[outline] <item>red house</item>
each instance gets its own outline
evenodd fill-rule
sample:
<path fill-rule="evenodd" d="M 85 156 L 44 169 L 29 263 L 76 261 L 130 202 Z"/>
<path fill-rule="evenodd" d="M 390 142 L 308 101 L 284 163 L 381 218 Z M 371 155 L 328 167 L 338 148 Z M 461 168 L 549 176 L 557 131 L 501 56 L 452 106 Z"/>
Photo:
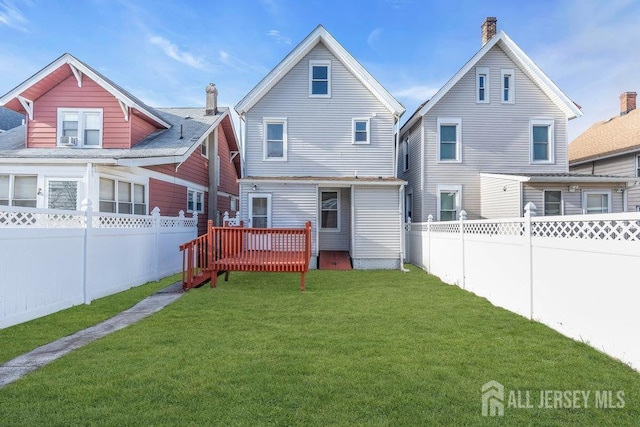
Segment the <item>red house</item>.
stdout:
<path fill-rule="evenodd" d="M 217 90 L 212 83 L 206 89 L 206 108 L 151 108 L 98 72 L 69 54 L 65 54 L 0 98 L 0 105 L 26 116 L 26 124 L 0 134 L 0 205 L 74 210 L 79 209 L 84 199 L 90 199 L 95 211 L 148 215 L 155 206 L 159 207 L 162 215 L 175 216 L 180 210 L 199 213 L 199 227 L 203 230 L 209 218 L 219 222 L 223 212 L 228 211 L 233 215 L 238 207 L 238 180 L 241 176 L 240 151 L 229 109 L 217 107 Z"/>

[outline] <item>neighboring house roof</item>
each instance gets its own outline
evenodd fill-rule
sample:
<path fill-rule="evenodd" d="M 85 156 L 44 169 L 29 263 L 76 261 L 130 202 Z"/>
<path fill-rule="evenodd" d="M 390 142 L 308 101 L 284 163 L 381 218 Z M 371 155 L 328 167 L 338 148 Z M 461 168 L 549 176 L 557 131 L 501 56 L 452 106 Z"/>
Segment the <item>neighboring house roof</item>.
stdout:
<path fill-rule="evenodd" d="M 319 184 L 326 184 L 338 186 L 343 185 L 352 185 L 356 184 L 363 185 L 389 185 L 394 186 L 407 184 L 407 182 L 399 178 L 381 177 L 344 177 L 322 176 L 278 176 L 274 177 L 262 176 L 249 176 L 239 180 L 244 183 L 261 182 L 277 183 L 278 182 L 305 182 Z"/>
<path fill-rule="evenodd" d="M 21 114 L 11 110 L 4 107 L 0 107 L 0 132 L 8 130 L 16 127 L 21 125 L 25 117 Z"/>
<path fill-rule="evenodd" d="M 522 51 L 516 43 L 507 36 L 501 29 L 427 102 L 420 107 L 418 114 L 413 115 L 401 128 L 401 134 L 412 127 L 419 118 L 424 115 L 465 75 L 497 44 L 505 53 L 550 99 L 566 116 L 569 120 L 583 115 L 579 106 L 569 99 L 567 95 L 540 69 L 531 58 Z"/>
<path fill-rule="evenodd" d="M 569 161 L 570 165 L 575 165 L 581 163 L 598 159 L 610 157 L 629 152 L 640 151 L 640 110 L 635 109 L 624 115 L 620 116 L 616 116 L 608 120 L 596 123 L 589 128 L 569 144 Z"/>
<path fill-rule="evenodd" d="M 264 78 L 234 107 L 240 116 L 249 110 L 321 41 L 332 54 L 337 57 L 353 75 L 377 98 L 381 101 L 390 112 L 399 116 L 403 114 L 405 109 L 372 75 L 335 40 L 323 26 L 319 25 L 300 43 Z"/>
<path fill-rule="evenodd" d="M 128 92 L 86 64 L 69 54 L 65 53 L 48 65 L 0 98 L 0 105 L 5 105 L 15 111 L 25 111 L 26 115 L 32 116 L 33 101 L 38 98 L 65 79 L 74 74 L 80 87 L 83 73 L 114 96 L 119 102 L 124 114 L 129 115 L 128 109 L 134 108 L 152 121 L 165 128 L 169 128 L 171 124 L 167 123 L 155 109 L 148 106 Z M 69 67 L 64 67 L 65 63 Z"/>
<path fill-rule="evenodd" d="M 597 175 L 573 173 L 482 173 L 479 175 L 490 177 L 506 179 L 522 182 L 601 182 L 609 182 L 613 183 L 628 182 L 633 182 L 637 180 L 637 178 L 633 178 L 611 175 Z"/>
<path fill-rule="evenodd" d="M 171 126 L 169 129 L 161 129 L 153 133 L 130 149 L 76 148 L 57 147 L 53 148 L 25 148 L 26 126 L 21 126 L 0 134 L 0 162 L 10 162 L 15 163 L 16 159 L 22 159 L 33 163 L 74 162 L 87 162 L 113 164 L 129 166 L 145 166 L 157 164 L 180 163 L 186 160 L 200 145 L 213 129 L 221 124 L 230 132 L 226 133 L 233 136 L 227 138 L 231 151 L 239 151 L 229 109 L 229 107 L 219 108 L 218 114 L 207 116 L 205 108 L 166 108 L 154 110 L 159 117 Z M 236 168 L 240 177 L 239 162 L 235 162 Z"/>

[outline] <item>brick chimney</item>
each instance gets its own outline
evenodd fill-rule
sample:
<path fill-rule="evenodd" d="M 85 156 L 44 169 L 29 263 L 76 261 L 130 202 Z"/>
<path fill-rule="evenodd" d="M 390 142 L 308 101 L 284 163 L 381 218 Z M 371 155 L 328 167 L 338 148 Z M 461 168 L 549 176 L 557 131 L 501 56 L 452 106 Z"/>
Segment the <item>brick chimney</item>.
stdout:
<path fill-rule="evenodd" d="M 482 39 L 482 47 L 496 34 L 497 28 L 497 17 L 487 17 L 484 21 L 481 27 L 482 31 L 481 35 Z"/>
<path fill-rule="evenodd" d="M 205 88 L 206 94 L 206 110 L 205 114 L 209 116 L 218 114 L 217 100 L 218 91 L 215 84 L 211 83 Z"/>
<path fill-rule="evenodd" d="M 636 109 L 636 100 L 637 92 L 625 92 L 620 95 L 620 115 L 623 116 Z"/>

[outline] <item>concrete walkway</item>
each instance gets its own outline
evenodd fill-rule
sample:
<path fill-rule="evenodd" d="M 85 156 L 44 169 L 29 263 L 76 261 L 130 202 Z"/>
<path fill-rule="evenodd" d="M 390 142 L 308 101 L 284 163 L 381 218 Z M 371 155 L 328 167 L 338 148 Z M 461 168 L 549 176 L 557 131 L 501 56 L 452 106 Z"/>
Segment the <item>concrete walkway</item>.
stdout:
<path fill-rule="evenodd" d="M 160 310 L 183 295 L 180 281 L 164 289 L 159 291 L 143 300 L 133 307 L 103 322 L 43 346 L 0 365 L 0 388 L 20 379 L 27 374 L 97 339 L 122 329 Z"/>

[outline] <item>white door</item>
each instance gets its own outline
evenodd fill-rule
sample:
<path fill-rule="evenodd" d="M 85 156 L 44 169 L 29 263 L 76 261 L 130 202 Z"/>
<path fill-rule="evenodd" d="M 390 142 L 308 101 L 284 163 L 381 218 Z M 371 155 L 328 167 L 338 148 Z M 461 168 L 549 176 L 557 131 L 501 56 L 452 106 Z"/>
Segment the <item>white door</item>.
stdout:
<path fill-rule="evenodd" d="M 47 179 L 46 189 L 47 191 L 47 208 L 50 209 L 73 210 L 79 210 L 79 184 L 78 180 L 62 179 Z"/>
<path fill-rule="evenodd" d="M 249 213 L 248 213 L 250 225 L 251 228 L 271 228 L 271 194 L 264 194 L 250 193 L 248 196 Z M 249 241 L 247 243 L 250 249 L 265 249 L 269 250 L 271 246 L 270 236 L 266 235 L 256 235 L 250 235 Z"/>

